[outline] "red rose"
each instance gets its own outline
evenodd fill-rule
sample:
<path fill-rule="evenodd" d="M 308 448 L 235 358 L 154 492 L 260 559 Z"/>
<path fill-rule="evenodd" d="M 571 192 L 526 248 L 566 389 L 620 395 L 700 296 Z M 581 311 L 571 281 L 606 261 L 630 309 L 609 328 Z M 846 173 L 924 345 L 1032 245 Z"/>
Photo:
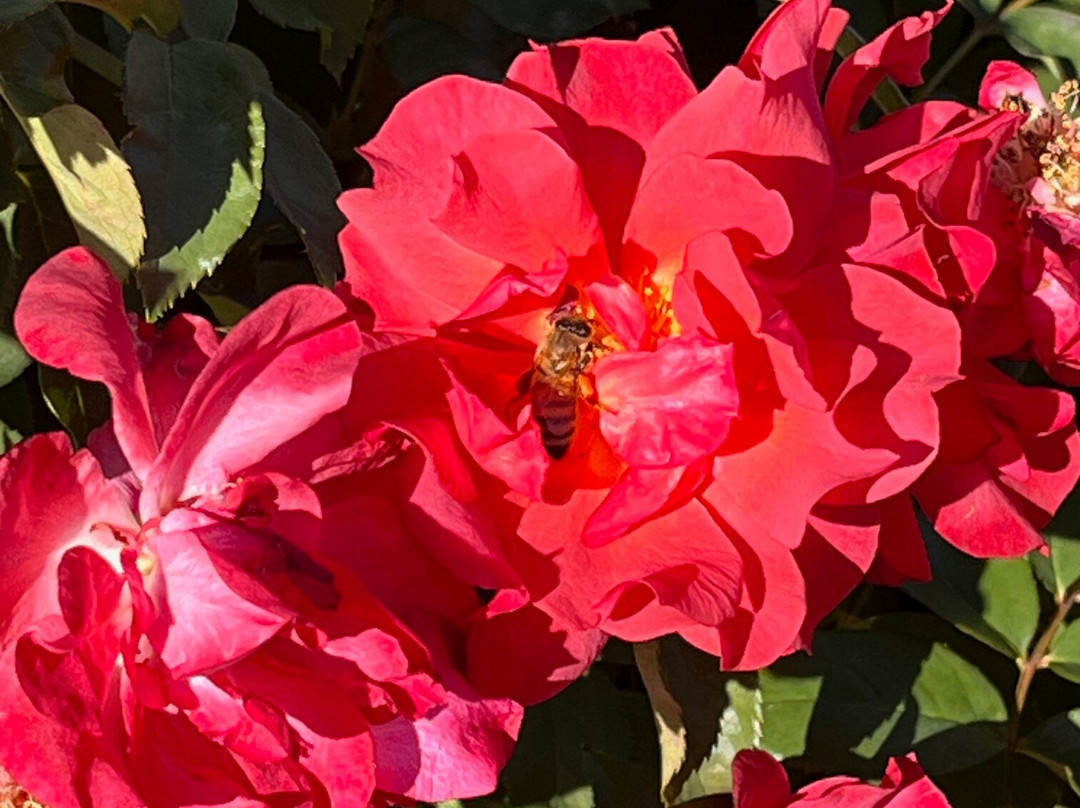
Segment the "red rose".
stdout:
<path fill-rule="evenodd" d="M 434 81 L 401 101 L 378 135 L 361 149 L 375 170 L 375 187 L 347 192 L 340 201 L 350 223 L 340 237 L 348 272 L 340 294 L 371 304 L 377 330 L 414 336 L 394 349 L 408 382 L 380 406 L 385 420 L 439 421 L 524 513 L 519 524 L 502 525 L 507 547 L 519 542 L 557 565 L 556 581 L 523 550 L 509 550 L 535 608 L 574 624 L 636 641 L 676 631 L 732 668 L 759 668 L 789 650 L 866 572 L 878 551 L 878 532 L 858 530 L 863 514 L 833 530 L 811 512 L 825 497 L 835 512 L 880 507 L 903 493 L 933 462 L 940 441 L 937 393 L 960 379 L 960 326 L 947 306 L 873 263 L 837 256 L 828 239 L 844 197 L 819 91 L 843 19 L 822 0 L 791 0 L 770 18 L 740 61 L 698 94 L 670 32 L 654 32 L 635 42 L 577 41 L 539 48 L 516 59 L 503 86 L 457 76 Z M 858 77 L 844 93 L 865 100 L 873 83 Z M 460 448 L 455 443 L 433 451 L 438 465 Z"/>
<path fill-rule="evenodd" d="M 361 357 L 361 334 L 341 303 L 326 290 L 299 286 L 281 293 L 247 316 L 221 343 L 207 322 L 179 315 L 160 332 L 126 318 L 119 285 L 102 262 L 80 247 L 60 254 L 31 277 L 15 315 L 19 337 L 35 358 L 109 386 L 114 418 L 77 453 L 63 434 L 36 435 L 0 459 L 0 519 L 7 548 L 0 556 L 4 589 L 0 597 L 0 765 L 40 800 L 55 808 L 73 808 L 87 801 L 110 806 L 273 805 L 325 794 L 336 804 L 377 805 L 488 793 L 513 747 L 523 710 L 515 700 L 481 695 L 467 673 L 469 636 L 485 612 L 478 593 L 422 547 L 419 538 L 432 532 L 422 520 L 441 521 L 444 536 L 457 527 L 433 507 L 440 501 L 419 446 L 401 434 L 377 425 L 358 432 L 345 412 Z M 376 563 L 342 550 L 363 531 L 363 554 L 382 554 Z M 70 310 L 91 317 L 77 332 L 68 327 Z M 381 583 L 368 571 L 393 569 L 400 571 Z"/>
<path fill-rule="evenodd" d="M 923 297 L 950 306 L 962 331 L 963 377 L 936 393 L 942 434 L 940 451 L 910 491 L 939 533 L 960 548 L 980 557 L 1019 555 L 1043 544 L 1039 532 L 1080 477 L 1073 399 L 1061 391 L 1021 385 L 995 368 L 990 359 L 1025 355 L 1028 348 L 1054 373 L 1048 342 L 1069 343 L 1068 332 L 1031 313 L 1047 310 L 1046 300 L 1068 303 L 1062 288 L 1044 280 L 1032 295 L 1032 273 L 1039 274 L 1015 200 L 1004 192 L 1037 164 L 1018 144 L 1020 116 L 1001 99 L 1030 97 L 1034 80 L 997 65 L 983 89 L 984 104 L 996 98 L 1003 110 L 990 115 L 952 102 L 930 101 L 904 109 L 861 131 L 850 131 L 872 87 L 886 75 L 906 85 L 920 82 L 919 69 L 928 57 L 930 34 L 945 10 L 898 24 L 848 58 L 838 69 L 826 97 L 825 112 L 841 158 L 836 224 L 824 248 L 839 259 L 870 263 L 903 279 Z M 876 577 L 892 583 L 929 574 L 916 523 L 906 496 L 871 510 L 817 512 L 834 531 L 858 519 L 881 530 Z M 1076 309 L 1067 304 L 1061 317 L 1068 320 Z"/>
<path fill-rule="evenodd" d="M 913 754 L 900 758 L 891 759 L 880 785 L 874 785 L 844 776 L 826 778 L 815 782 L 792 794 L 786 773 L 780 764 L 769 753 L 759 750 L 741 750 L 733 760 L 734 808 L 785 808 L 798 805 L 802 808 L 907 808 L 950 808 L 946 797 L 925 774 Z"/>

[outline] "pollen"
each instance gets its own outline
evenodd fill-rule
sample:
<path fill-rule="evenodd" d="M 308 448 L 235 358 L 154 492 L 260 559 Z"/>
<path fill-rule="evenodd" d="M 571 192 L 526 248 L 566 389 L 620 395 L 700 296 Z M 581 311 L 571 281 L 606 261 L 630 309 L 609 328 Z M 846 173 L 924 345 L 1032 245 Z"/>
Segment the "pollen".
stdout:
<path fill-rule="evenodd" d="M 654 274 L 645 276 L 641 283 L 641 293 L 647 309 L 652 333 L 656 339 L 679 336 L 682 332 L 682 328 L 675 315 L 673 303 L 673 290 L 670 284 L 660 282 Z"/>
<path fill-rule="evenodd" d="M 995 184 L 1019 204 L 1026 205 L 1033 201 L 1032 185 L 1040 178 L 1053 196 L 1052 200 L 1040 199 L 1040 203 L 1054 205 L 1073 212 L 1080 212 L 1080 121 L 1077 116 L 1080 105 L 1080 82 L 1069 80 L 1050 96 L 1050 104 L 1045 108 L 1034 108 L 1019 96 L 1009 96 L 1000 104 L 1003 110 L 1026 113 L 1027 117 L 1015 137 L 1000 150 L 992 170 Z"/>

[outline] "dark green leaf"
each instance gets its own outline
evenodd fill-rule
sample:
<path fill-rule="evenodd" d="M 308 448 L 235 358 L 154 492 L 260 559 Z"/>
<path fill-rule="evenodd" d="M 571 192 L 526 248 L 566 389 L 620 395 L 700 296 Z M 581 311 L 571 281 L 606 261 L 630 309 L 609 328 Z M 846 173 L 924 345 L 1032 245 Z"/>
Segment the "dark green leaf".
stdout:
<path fill-rule="evenodd" d="M 1080 621 L 1075 621 L 1064 626 L 1055 634 L 1050 646 L 1048 655 L 1045 661 L 1053 671 L 1067 680 L 1080 683 Z"/>
<path fill-rule="evenodd" d="M 319 33 L 323 64 L 333 75 L 339 79 L 362 40 L 373 9 L 374 0 L 251 0 L 253 6 L 261 13 L 280 26 Z"/>
<path fill-rule="evenodd" d="M 64 69 L 70 52 L 73 33 L 70 25 L 62 13 L 53 7 L 0 33 L 0 83 L 5 99 L 18 115 L 25 117 L 43 114 L 60 104 L 74 101 L 64 79 Z"/>
<path fill-rule="evenodd" d="M 1006 752 L 998 755 L 976 766 L 957 772 L 934 775 L 934 781 L 944 791 L 952 808 L 1053 808 L 1062 804 L 1067 788 L 1047 770 L 1046 766 L 1031 758 Z"/>
<path fill-rule="evenodd" d="M 578 35 L 608 19 L 643 9 L 649 6 L 648 0 L 476 0 L 477 6 L 491 16 L 493 20 L 507 29 L 540 41 L 552 41 Z"/>
<path fill-rule="evenodd" d="M 0 29 L 5 28 L 48 7 L 55 0 L 4 0 L 0 5 Z"/>
<path fill-rule="evenodd" d="M 171 46 L 140 30 L 133 36 L 127 53 L 125 111 L 136 129 L 123 143 L 144 200 L 148 231 L 145 262 L 137 274 L 149 318 L 157 318 L 198 281 L 213 271 L 250 225 L 261 198 L 265 149 L 265 125 L 259 97 L 270 85 L 261 64 L 250 52 L 232 44 L 190 40 Z"/>
<path fill-rule="evenodd" d="M 957 550 L 927 528 L 923 532 L 933 571 L 932 582 L 904 585 L 906 590 L 936 613 L 967 633 L 1002 653 L 1017 659 L 1024 657 L 1038 624 L 1039 614 L 1038 588 L 1028 559 L 991 560 L 987 561 L 973 558 Z"/>
<path fill-rule="evenodd" d="M 647 699 L 640 692 L 619 688 L 602 663 L 558 696 L 527 711 L 517 750 L 500 779 L 503 785 L 502 798 L 471 802 L 475 806 L 517 808 L 633 808 L 656 808 L 656 788 L 657 753 L 654 729 Z"/>
<path fill-rule="evenodd" d="M 717 658 L 694 648 L 675 635 L 635 646 L 635 655 L 652 704 L 660 739 L 661 759 L 661 795 L 666 806 L 713 794 L 730 793 L 732 789 L 731 763 L 739 749 L 758 747 L 761 737 L 761 695 L 753 675 L 722 674 Z"/>
<path fill-rule="evenodd" d="M 31 359 L 21 345 L 13 336 L 0 332 L 0 387 L 7 385 L 21 374 L 31 363 Z"/>
<path fill-rule="evenodd" d="M 110 402 L 109 395 L 104 385 L 75 378 L 65 371 L 41 365 L 39 369 L 39 382 L 42 393 L 50 410 L 70 434 L 77 445 L 85 445 L 87 435 L 110 417 Z"/>
<path fill-rule="evenodd" d="M 1080 579 L 1080 488 L 1072 492 L 1059 509 L 1055 517 L 1043 532 L 1050 546 L 1050 564 L 1053 571 L 1053 584 L 1052 591 L 1057 602 L 1062 602 L 1066 596 L 1067 590 Z"/>
<path fill-rule="evenodd" d="M 5 454 L 15 445 L 21 441 L 23 437 L 17 430 L 13 429 L 6 424 L 0 422 L 0 455 Z"/>
<path fill-rule="evenodd" d="M 1053 716 L 1038 726 L 1021 741 L 1019 751 L 1029 755 L 1043 763 L 1065 780 L 1076 793 L 1080 795 L 1080 709 L 1073 710 Z"/>
<path fill-rule="evenodd" d="M 300 233 L 320 282 L 330 287 L 345 273 L 336 237 L 347 222 L 335 203 L 342 189 L 333 166 L 314 133 L 303 120 L 269 92 L 260 95 L 267 127 L 265 176 L 266 188 L 275 202 Z"/>
<path fill-rule="evenodd" d="M 190 37 L 223 41 L 227 40 L 236 20 L 238 0 L 180 0 L 183 27 Z"/>
<path fill-rule="evenodd" d="M 1065 57 L 1077 64 L 1080 60 L 1080 16 L 1072 11 L 1049 3 L 1040 3 L 1003 14 L 1000 18 L 1000 25 L 1003 34 L 1012 46 L 1025 55 L 1033 57 L 1048 55 Z"/>
<path fill-rule="evenodd" d="M 802 756 L 811 767 L 849 770 L 862 776 L 880 776 L 887 758 L 915 749 L 928 772 L 956 771 L 988 759 L 1003 749 L 1008 712 L 1002 695 L 984 671 L 953 649 L 960 638 L 945 624 L 929 615 L 899 615 L 877 619 L 870 629 L 857 631 L 823 631 L 816 634 L 812 656 L 800 654 L 781 661 L 760 675 L 764 723 L 764 747 L 784 757 Z"/>
<path fill-rule="evenodd" d="M 398 17 L 387 26 L 383 48 L 395 77 L 407 89 L 412 89 L 442 75 L 462 74 L 493 81 L 503 79 L 503 71 L 484 49 L 449 26 L 434 21 L 410 17 Z"/>

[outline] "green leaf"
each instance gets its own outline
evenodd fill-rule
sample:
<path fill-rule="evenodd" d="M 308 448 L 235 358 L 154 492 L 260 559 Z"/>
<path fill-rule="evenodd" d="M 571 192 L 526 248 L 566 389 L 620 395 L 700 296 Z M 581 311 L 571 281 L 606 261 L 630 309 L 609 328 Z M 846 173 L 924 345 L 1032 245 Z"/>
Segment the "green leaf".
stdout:
<path fill-rule="evenodd" d="M 339 80 L 352 56 L 363 39 L 374 5 L 374 0 L 250 0 L 255 9 L 279 25 L 300 30 L 317 32 L 320 38 L 322 64 Z"/>
<path fill-rule="evenodd" d="M 1076 64 L 1080 61 L 1080 15 L 1049 3 L 1040 3 L 1003 14 L 999 20 L 1002 33 L 1011 45 L 1026 56 L 1035 57 L 1046 55 L 1066 57 Z"/>
<path fill-rule="evenodd" d="M 223 41 L 227 40 L 234 26 L 238 8 L 238 0 L 180 0 L 183 28 L 190 37 Z"/>
<path fill-rule="evenodd" d="M 390 22 L 386 29 L 383 47 L 387 60 L 396 79 L 407 89 L 412 89 L 442 75 L 461 74 L 492 81 L 502 81 L 504 70 L 492 60 L 489 52 L 451 27 L 435 21 L 411 17 L 398 17 Z"/>
<path fill-rule="evenodd" d="M 261 198 L 266 135 L 260 95 L 269 85 L 263 66 L 250 52 L 231 44 L 192 39 L 171 46 L 142 31 L 137 31 L 128 46 L 124 104 L 127 115 L 136 128 L 123 145 L 144 198 L 148 232 L 145 261 L 137 275 L 148 317 L 155 320 L 199 280 L 213 272 L 250 225 Z"/>
<path fill-rule="evenodd" d="M 1068 589 L 1080 580 L 1080 488 L 1076 488 L 1066 499 L 1053 519 L 1043 532 L 1050 547 L 1050 563 L 1053 573 L 1052 591 L 1058 604 L 1065 599 Z"/>
<path fill-rule="evenodd" d="M 5 0 L 0 5 L 0 29 L 5 28 L 50 6 L 54 0 Z"/>
<path fill-rule="evenodd" d="M 32 360 L 15 337 L 0 332 L 0 387 L 5 386 L 18 377 L 30 364 Z"/>
<path fill-rule="evenodd" d="M 1004 748 L 1008 713 L 1003 696 L 985 672 L 955 650 L 961 638 L 941 621 L 928 615 L 905 614 L 878 618 L 869 629 L 856 631 L 820 631 L 815 637 L 812 657 L 801 654 L 782 660 L 760 674 L 764 726 L 763 747 L 783 757 L 801 756 L 813 768 L 851 771 L 861 776 L 879 776 L 888 758 L 915 749 L 924 767 L 931 772 L 957 771 L 994 756 Z"/>
<path fill-rule="evenodd" d="M 40 388 L 49 409 L 71 435 L 77 445 L 85 445 L 88 434 L 107 420 L 110 415 L 110 397 L 103 384 L 78 379 L 65 371 L 40 364 L 38 372 Z"/>
<path fill-rule="evenodd" d="M 4 423 L 0 422 L 0 455 L 5 454 L 14 446 L 23 440 L 23 436 L 17 430 L 13 429 Z"/>
<path fill-rule="evenodd" d="M 0 32 L 0 87 L 7 102 L 17 114 L 24 118 L 42 114 L 63 103 L 71 103 L 73 99 L 64 77 L 65 66 L 72 46 L 73 31 L 63 14 L 55 8 L 50 8 Z"/>
<path fill-rule="evenodd" d="M 952 547 L 924 524 L 923 533 L 933 571 L 931 582 L 906 584 L 904 589 L 930 609 L 962 630 L 996 650 L 1015 659 L 1024 658 L 1038 625 L 1040 609 L 1038 589 L 1030 562 L 1026 559 L 996 559 L 987 561 L 973 558 Z"/>
<path fill-rule="evenodd" d="M 106 260 L 118 277 L 123 278 L 137 264 L 142 253 L 145 235 L 141 200 L 128 164 L 101 122 L 89 111 L 75 104 L 63 104 L 39 116 L 20 119 L 35 149 L 54 182 L 82 243 Z"/>
<path fill-rule="evenodd" d="M 484 11 L 497 23 L 507 29 L 540 41 L 553 41 L 581 34 L 610 18 L 623 15 L 650 7 L 647 0 L 535 0 L 476 0 L 476 5 Z"/>
<path fill-rule="evenodd" d="M 1075 793 L 1080 794 L 1080 708 L 1055 715 L 1046 720 L 1021 740 L 1019 751 L 1040 761 L 1068 783 Z"/>
<path fill-rule="evenodd" d="M 657 750 L 648 700 L 639 691 L 621 688 L 615 683 L 620 667 L 598 662 L 588 674 L 554 698 L 527 710 L 517 750 L 500 778 L 503 787 L 500 799 L 469 801 L 473 806 L 503 806 L 507 808 L 606 808 L 656 808 Z"/>
<path fill-rule="evenodd" d="M 300 117 L 268 91 L 260 95 L 266 122 L 266 153 L 265 176 L 266 188 L 276 204 L 297 229 L 307 248 L 309 256 L 321 284 L 332 287 L 345 271 L 336 238 L 347 222 L 336 203 L 342 189 L 333 165 L 314 133 Z"/>
<path fill-rule="evenodd" d="M 128 30 L 132 30 L 136 21 L 141 19 L 148 23 L 158 34 L 165 35 L 176 29 L 179 24 L 181 15 L 180 0 L 75 0 L 73 1 L 102 10 L 111 16 Z"/>
<path fill-rule="evenodd" d="M 1064 625 L 1053 637 L 1047 656 L 1044 661 L 1058 675 L 1072 682 L 1080 683 L 1080 620 Z"/>
<path fill-rule="evenodd" d="M 717 658 L 694 648 L 680 638 L 672 636 L 634 646 L 635 656 L 651 702 L 659 735 L 661 759 L 661 796 L 665 805 L 675 805 L 708 795 L 730 793 L 732 789 L 731 761 L 740 749 L 757 747 L 761 739 L 761 698 L 754 675 L 722 674 Z"/>

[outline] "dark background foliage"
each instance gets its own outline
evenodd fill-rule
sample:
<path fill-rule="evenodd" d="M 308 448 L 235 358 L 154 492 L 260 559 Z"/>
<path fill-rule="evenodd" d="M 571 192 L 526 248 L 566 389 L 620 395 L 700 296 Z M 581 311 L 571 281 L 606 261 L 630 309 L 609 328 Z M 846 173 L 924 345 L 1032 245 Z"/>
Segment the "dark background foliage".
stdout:
<path fill-rule="evenodd" d="M 354 148 L 375 133 L 397 100 L 414 87 L 448 72 L 498 80 L 530 39 L 543 42 L 585 35 L 630 38 L 663 25 L 676 29 L 699 87 L 736 58 L 773 4 L 768 0 L 84 0 L 79 4 L 37 0 L 0 1 L 0 450 L 29 434 L 63 427 L 79 441 L 108 415 L 104 389 L 32 364 L 12 335 L 11 315 L 27 274 L 63 247 L 82 242 L 99 250 L 127 283 L 129 308 L 155 319 L 190 310 L 228 327 L 277 290 L 294 283 L 332 284 L 341 271 L 335 236 L 343 221 L 333 202 L 341 189 L 369 183 L 371 173 Z M 1049 532 L 1052 552 L 1027 559 L 981 562 L 962 556 L 929 533 L 936 581 L 898 591 L 863 585 L 822 625 L 811 656 L 797 655 L 756 674 L 723 675 L 714 660 L 671 638 L 638 646 L 612 643 L 588 677 L 528 713 L 520 745 L 497 794 L 468 805 L 651 808 L 663 804 L 730 805 L 730 760 L 739 748 L 758 745 L 783 756 L 796 786 L 829 773 L 880 778 L 888 757 L 914 749 L 957 808 L 1080 806 L 1080 626 L 1073 609 L 1080 590 L 1080 501 L 1074 496 Z M 1075 73 L 1080 60 L 1079 0 L 962 0 L 938 32 L 922 89 L 882 88 L 866 121 L 900 104 L 934 95 L 972 102 L 989 59 L 1021 59 L 1050 89 Z M 935 5 L 921 0 L 842 0 L 853 20 L 841 48 L 848 51 L 901 17 Z"/>

